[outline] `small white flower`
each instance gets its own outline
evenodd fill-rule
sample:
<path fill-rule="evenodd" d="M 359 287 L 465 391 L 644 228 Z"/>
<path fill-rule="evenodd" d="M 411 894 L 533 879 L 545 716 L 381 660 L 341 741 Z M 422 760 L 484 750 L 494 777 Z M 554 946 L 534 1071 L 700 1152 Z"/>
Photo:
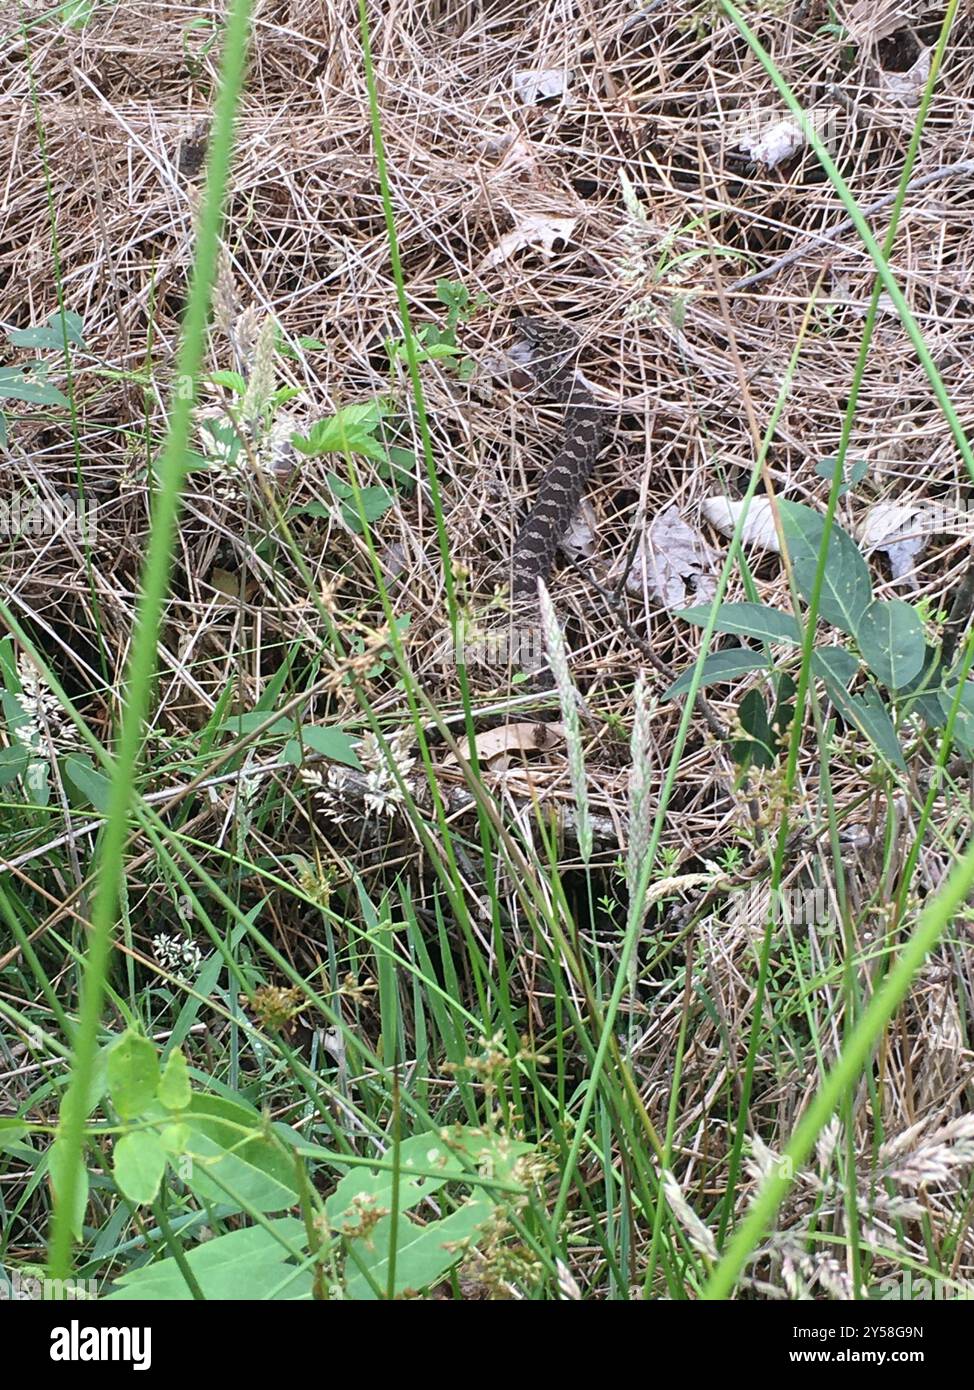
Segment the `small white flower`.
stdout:
<path fill-rule="evenodd" d="M 14 731 L 16 737 L 31 753 L 45 757 L 52 747 L 55 753 L 69 750 L 77 744 L 73 728 L 64 715 L 57 698 L 44 682 L 40 672 L 26 654 L 21 654 L 18 661 L 18 675 L 21 687 L 17 700 L 25 717 Z"/>
<path fill-rule="evenodd" d="M 203 959 L 201 950 L 193 941 L 175 935 L 160 933 L 152 939 L 153 954 L 160 965 L 171 974 L 182 980 L 197 973 Z"/>

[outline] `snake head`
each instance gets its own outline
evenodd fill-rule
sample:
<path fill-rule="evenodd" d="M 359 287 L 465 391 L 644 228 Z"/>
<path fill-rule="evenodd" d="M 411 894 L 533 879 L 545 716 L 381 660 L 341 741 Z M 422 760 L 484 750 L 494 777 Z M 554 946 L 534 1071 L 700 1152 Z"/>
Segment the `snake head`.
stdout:
<path fill-rule="evenodd" d="M 572 328 L 555 319 L 523 315 L 514 320 L 516 338 L 508 354 L 511 360 L 530 375 L 537 384 L 544 387 L 562 374 L 572 361 L 578 346 L 578 336 Z"/>

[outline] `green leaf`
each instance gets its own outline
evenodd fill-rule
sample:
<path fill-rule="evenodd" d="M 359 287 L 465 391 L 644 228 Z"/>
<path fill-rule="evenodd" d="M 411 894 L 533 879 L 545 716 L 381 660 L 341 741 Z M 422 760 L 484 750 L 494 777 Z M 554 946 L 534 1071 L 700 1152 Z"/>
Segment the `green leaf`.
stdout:
<path fill-rule="evenodd" d="M 492 1205 L 484 1199 L 471 1199 L 446 1217 L 421 1226 L 406 1215 L 401 1215 L 397 1226 L 394 1296 L 424 1289 L 437 1282 L 465 1256 L 465 1243 L 473 1241 L 479 1230 L 491 1217 Z M 354 1256 L 350 1254 L 345 1264 L 346 1294 L 351 1300 L 374 1300 L 376 1296 L 359 1262 L 365 1267 L 374 1282 L 383 1293 L 387 1289 L 392 1228 L 391 1218 L 385 1217 L 378 1221 L 370 1231 L 368 1241 L 354 1240 Z"/>
<path fill-rule="evenodd" d="M 201 1199 L 266 1212 L 290 1208 L 297 1200 L 296 1181 L 292 1158 L 280 1142 L 275 1142 L 264 1130 L 264 1122 L 258 1113 L 242 1102 L 196 1092 L 189 1106 L 179 1112 L 179 1120 L 189 1127 L 190 1135 L 185 1151 L 192 1160 L 187 1170 L 180 1173 L 188 1187 Z"/>
<path fill-rule="evenodd" d="M 901 600 L 874 600 L 866 609 L 860 619 L 856 635 L 863 657 L 877 678 L 890 689 L 898 690 L 909 684 L 922 670 L 926 652 L 922 622 L 915 608 Z"/>
<path fill-rule="evenodd" d="M 17 347 L 32 349 L 63 349 L 65 333 L 69 344 L 83 348 L 85 347 L 82 333 L 83 321 L 77 313 L 68 310 L 65 314 L 65 326 L 63 331 L 59 311 L 52 314 L 46 324 L 33 326 L 23 329 L 11 329 L 7 336 L 11 344 Z"/>
<path fill-rule="evenodd" d="M 114 1108 L 122 1119 L 133 1119 L 142 1115 L 157 1095 L 159 1080 L 159 1062 L 155 1046 L 146 1038 L 129 1028 L 109 1050 L 107 1068 L 109 1094 Z"/>
<path fill-rule="evenodd" d="M 768 660 L 763 653 L 740 647 L 735 647 L 709 654 L 704 662 L 699 688 L 712 684 L 729 682 L 751 671 L 769 668 Z M 684 693 L 690 688 L 693 680 L 694 668 L 690 666 L 660 697 L 665 701 Z"/>
<path fill-rule="evenodd" d="M 80 1155 L 75 1162 L 77 1177 L 75 1187 L 73 1210 L 70 1215 L 70 1224 L 73 1236 L 78 1240 L 82 1240 L 84 1215 L 87 1207 L 89 1190 L 89 1175 Z M 48 1167 L 55 1205 L 60 1201 L 59 1193 L 63 1191 L 66 1184 L 68 1169 L 63 1140 L 59 1134 L 54 1140 L 48 1152 Z"/>
<path fill-rule="evenodd" d="M 759 603 L 742 602 L 722 604 L 719 608 L 714 631 L 749 636 L 759 640 L 775 643 L 800 644 L 802 639 L 800 627 L 792 614 Z M 675 612 L 675 616 L 702 627 L 706 626 L 710 618 L 710 606 L 699 606 Z"/>
<path fill-rule="evenodd" d="M 210 374 L 209 380 L 212 384 L 221 386 L 234 392 L 239 395 L 243 395 L 246 391 L 247 387 L 246 379 L 239 373 L 231 370 L 219 370 Z"/>
<path fill-rule="evenodd" d="M 74 29 L 83 29 L 94 11 L 96 0 L 65 0 L 60 9 L 62 21 Z"/>
<path fill-rule="evenodd" d="M 317 456 L 330 453 L 347 454 L 358 454 L 378 460 L 385 459 L 385 448 L 374 435 L 382 421 L 384 412 L 378 400 L 345 407 L 330 418 L 315 423 L 307 436 L 295 433 L 292 440 L 294 448 L 299 452 L 308 456 Z"/>
<path fill-rule="evenodd" d="M 399 1147 L 399 1172 L 398 1209 L 402 1212 L 408 1210 L 442 1187 L 449 1179 L 463 1174 L 464 1167 L 454 1150 L 437 1135 L 428 1133 L 405 1139 Z M 356 1164 L 342 1179 L 325 1205 L 326 1214 L 333 1229 L 342 1230 L 350 1218 L 357 1226 L 358 1218 L 355 1214 L 356 1199 L 367 1197 L 372 1205 L 381 1209 L 391 1208 L 393 1199 L 394 1174 L 388 1169 L 374 1170 Z"/>
<path fill-rule="evenodd" d="M 435 290 L 437 299 L 448 307 L 462 310 L 468 307 L 470 300 L 470 292 L 466 285 L 461 281 L 439 278 L 436 282 Z"/>
<path fill-rule="evenodd" d="M 817 649 L 813 652 L 811 666 L 813 674 L 823 680 L 831 697 L 836 690 L 843 695 L 847 694 L 860 669 L 860 665 L 856 658 L 844 648 L 836 646 L 825 646 Z"/>
<path fill-rule="evenodd" d="M 239 738 L 249 734 L 268 721 L 271 712 L 255 710 L 232 716 L 220 725 L 220 732 L 229 732 L 235 737 Z M 266 737 L 280 737 L 293 732 L 295 727 L 294 718 L 285 716 L 271 724 L 265 731 Z"/>
<path fill-rule="evenodd" d="M 32 1152 L 31 1146 L 20 1143 L 29 1132 L 29 1126 L 21 1121 L 18 1117 L 0 1117 L 0 1152 L 22 1156 L 36 1157 Z"/>
<path fill-rule="evenodd" d="M 46 366 L 42 361 L 20 367 L 0 367 L 0 399 L 13 399 L 37 405 L 51 404 L 69 406 L 69 401 L 61 391 L 46 380 Z"/>
<path fill-rule="evenodd" d="M 905 762 L 900 744 L 888 712 L 877 690 L 870 686 L 863 695 L 850 695 L 850 687 L 860 671 L 859 662 L 842 647 L 825 647 L 813 652 L 812 665 L 813 673 L 823 680 L 830 700 L 844 719 L 865 734 L 891 765 L 900 770 L 905 770 Z"/>
<path fill-rule="evenodd" d="M 760 690 L 752 689 L 746 693 L 739 706 L 738 714 L 742 728 L 749 735 L 748 739 L 736 741 L 732 746 L 732 757 L 741 768 L 752 765 L 764 768 L 772 767 L 776 759 L 773 736 L 764 699 Z"/>
<path fill-rule="evenodd" d="M 445 1136 L 455 1152 L 463 1151 L 476 1167 L 491 1174 L 495 1179 L 509 1183 L 515 1181 L 515 1168 L 520 1158 L 535 1151 L 535 1145 L 523 1140 L 512 1140 L 508 1136 L 489 1132 L 477 1127 L 454 1125 Z"/>
<path fill-rule="evenodd" d="M 25 747 L 19 744 L 4 748 L 0 748 L 0 788 L 5 787 L 22 775 L 26 769 L 29 755 Z"/>
<path fill-rule="evenodd" d="M 776 699 L 771 721 L 772 726 L 779 740 L 783 740 L 787 737 L 795 712 L 794 699 L 797 689 L 796 681 L 786 673 L 780 673 L 777 680 Z"/>
<path fill-rule="evenodd" d="M 338 727 L 322 725 L 303 725 L 301 729 L 300 741 L 296 738 L 289 741 L 285 748 L 283 755 L 284 760 L 295 765 L 300 765 L 302 758 L 302 750 L 315 752 L 360 771 L 364 770 L 355 750 L 355 741 Z"/>
<path fill-rule="evenodd" d="M 906 764 L 896 732 L 888 711 L 877 690 L 870 688 L 861 695 L 848 697 L 843 713 L 847 714 L 891 765 L 901 771 L 906 771 Z"/>
<path fill-rule="evenodd" d="M 177 1048 L 170 1052 L 162 1072 L 157 1093 L 160 1104 L 170 1111 L 180 1110 L 191 1104 L 192 1092 L 186 1059 L 181 1050 Z"/>
<path fill-rule="evenodd" d="M 110 792 L 110 781 L 105 775 L 95 769 L 91 758 L 84 754 L 74 753 L 66 756 L 61 767 L 66 778 L 96 810 L 103 813 L 107 810 Z"/>
<path fill-rule="evenodd" d="M 325 479 L 339 503 L 339 510 L 346 526 L 358 535 L 363 532 L 363 516 L 370 525 L 379 519 L 388 511 L 395 501 L 395 495 L 383 486 L 367 486 L 358 490 L 329 473 Z M 384 449 L 381 457 L 385 459 Z"/>
<path fill-rule="evenodd" d="M 834 523 L 829 536 L 826 564 L 820 597 L 819 616 L 851 636 L 856 636 L 859 621 L 865 609 L 872 600 L 872 587 L 867 565 L 851 537 Z M 783 499 L 779 504 L 782 523 L 797 586 L 807 601 L 811 598 L 826 521 L 814 508 Z"/>
<path fill-rule="evenodd" d="M 189 1126 L 181 1122 L 161 1125 L 158 1131 L 159 1140 L 167 1155 L 180 1156 L 185 1152 L 190 1142 L 190 1131 Z"/>
<path fill-rule="evenodd" d="M 867 460 L 857 460 L 853 464 L 849 472 L 848 478 L 840 484 L 837 496 L 841 498 L 861 481 L 868 474 L 869 465 Z M 822 460 L 816 465 L 815 472 L 822 477 L 832 482 L 838 460 L 834 457 L 829 457 Z"/>
<path fill-rule="evenodd" d="M 266 1228 L 256 1226 L 228 1232 L 184 1253 L 184 1258 L 207 1300 L 264 1300 L 272 1294 L 279 1299 L 310 1298 L 314 1272 L 309 1268 L 294 1277 L 283 1290 L 277 1288 L 287 1277 L 286 1261 L 291 1258 L 288 1246 L 300 1257 L 306 1252 L 306 1234 L 302 1222 L 290 1216 L 269 1221 Z M 108 1300 L 186 1301 L 194 1297 L 175 1259 L 167 1257 L 120 1276 Z"/>
<path fill-rule="evenodd" d="M 113 1157 L 113 1175 L 120 1190 L 131 1202 L 141 1205 L 151 1203 L 157 1195 L 165 1169 L 166 1153 L 158 1135 L 149 1130 L 132 1132 L 123 1136 L 116 1142 Z"/>

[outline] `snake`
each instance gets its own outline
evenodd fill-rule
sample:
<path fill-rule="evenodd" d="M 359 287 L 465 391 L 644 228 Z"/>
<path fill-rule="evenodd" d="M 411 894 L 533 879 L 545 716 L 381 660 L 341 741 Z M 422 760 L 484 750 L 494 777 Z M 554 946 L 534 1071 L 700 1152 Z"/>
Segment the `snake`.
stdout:
<path fill-rule="evenodd" d="M 537 605 L 539 579 L 547 583 L 560 545 L 564 542 L 601 448 L 603 431 L 600 412 L 592 392 L 574 367 L 579 338 L 573 329 L 554 319 L 526 316 L 517 320 L 517 340 L 509 356 L 533 381 L 539 392 L 565 408 L 558 452 L 540 480 L 535 499 L 515 539 L 512 558 L 512 596 L 515 610 L 529 611 Z"/>

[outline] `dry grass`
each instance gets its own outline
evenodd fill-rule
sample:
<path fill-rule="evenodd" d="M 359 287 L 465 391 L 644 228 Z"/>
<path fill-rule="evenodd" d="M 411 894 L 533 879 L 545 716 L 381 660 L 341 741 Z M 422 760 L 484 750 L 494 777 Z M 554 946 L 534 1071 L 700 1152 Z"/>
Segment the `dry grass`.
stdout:
<path fill-rule="evenodd" d="M 372 39 L 398 235 L 411 311 L 420 322 L 443 318 L 436 282 L 457 280 L 489 301 L 461 331 L 461 347 L 481 367 L 469 387 L 437 362 L 422 369 L 454 566 L 471 612 L 499 611 L 517 519 L 558 423 L 490 374 L 519 310 L 561 315 L 582 330 L 582 365 L 609 413 L 611 438 L 589 495 L 596 519 L 594 555 L 551 586 L 575 653 L 572 669 L 596 718 L 584 735 L 600 862 L 609 867 L 625 841 L 626 753 L 606 716 L 631 724 L 633 676 L 644 656 L 589 582 L 615 587 L 642 521 L 672 503 L 723 552 L 699 512 L 705 496 L 742 493 L 814 287 L 819 299 L 770 455 L 768 474 L 780 492 L 815 503 L 829 490 L 814 465 L 836 450 L 873 272 L 853 233 L 822 241 L 844 212 L 809 150 L 773 169 L 752 165 L 735 145 L 746 125 L 782 114 L 771 84 L 719 8 L 667 0 L 638 8 L 610 0 L 484 5 L 403 0 L 376 14 Z M 110 727 L 148 525 L 148 460 L 161 439 L 198 200 L 192 145 L 206 123 L 215 68 L 196 5 L 99 5 L 82 32 L 40 23 L 29 38 L 67 308 L 82 316 L 87 349 L 77 377 L 79 463 L 98 504 L 98 541 L 90 576 L 77 545 L 36 541 L 6 551 L 3 590 L 98 732 Z M 395 290 L 371 143 L 358 32 L 345 5 L 258 3 L 250 80 L 240 122 L 225 241 L 238 307 L 274 317 L 292 346 L 305 334 L 326 344 L 277 363 L 308 420 L 391 392 L 384 338 L 397 335 Z M 232 681 L 237 709 L 253 709 L 282 650 L 299 639 L 311 653 L 324 636 L 299 570 L 268 561 L 260 544 L 274 520 L 260 491 L 229 495 L 205 472 L 190 479 L 161 656 L 160 730 L 189 744 Z M 942 8 L 901 4 L 912 22 L 886 37 L 879 19 L 849 21 L 856 38 L 841 43 L 827 27 L 827 5 L 770 6 L 756 27 L 801 102 L 828 115 L 833 157 L 863 207 L 895 189 L 916 109 L 891 83 L 937 35 Z M 719 900 L 702 912 L 696 943 L 711 1007 L 698 1013 L 686 1057 L 674 1166 L 681 1189 L 697 1203 L 718 1198 L 727 1117 L 753 1006 L 754 917 Z M 875 500 L 925 499 L 965 506 L 967 477 L 914 350 L 894 313 L 881 314 L 864 378 L 850 456 L 870 463 L 866 484 L 842 503 L 839 521 L 853 532 Z M 961 167 L 908 196 L 891 262 L 965 426 L 974 431 L 971 272 L 974 261 L 974 171 Z M 931 960 L 877 1072 L 888 1134 L 949 1126 L 968 1105 L 970 954 L 954 944 Z M 55 308 L 49 222 L 24 40 L 12 39 L 0 56 L 0 321 L 7 329 L 42 322 Z M 397 613 L 409 613 L 408 656 L 444 714 L 460 709 L 453 670 L 438 657 L 448 619 L 426 481 L 417 462 L 417 484 L 376 527 Z M 686 873 L 758 840 L 752 815 L 775 817 L 773 783 L 736 792 L 733 760 L 696 719 L 663 842 Z M 881 939 L 897 866 L 874 840 L 886 810 L 848 743 L 831 768 L 841 823 L 867 827 L 845 868 Z M 914 177 L 974 159 L 974 21 L 957 25 Z M 315 584 L 333 586 L 336 607 L 368 633 L 382 622 L 365 545 L 331 518 L 297 529 Z M 76 481 L 72 428 L 33 416 L 13 426 L 1 487 L 57 493 Z M 668 1091 L 684 992 L 662 976 L 633 1015 L 634 1054 L 651 1112 Z M 785 1137 L 816 1084 L 799 1047 L 761 1060 L 753 1122 Z M 696 657 L 696 629 L 629 595 L 628 628 L 676 671 Z M 969 559 L 967 538 L 943 535 L 922 557 L 914 599 L 945 610 Z M 793 858 L 795 881 L 835 886 L 828 848 L 817 840 L 818 747 L 810 736 L 802 767 L 809 831 Z M 920 861 L 916 895 L 933 890 L 970 825 L 966 774 Z M 841 1215 L 841 1196 L 799 1182 L 781 1228 Z M 826 974 L 813 1004 L 831 1056 L 843 1035 L 838 979 Z M 520 71 L 568 70 L 565 93 L 533 104 L 515 95 Z M 570 219 L 568 237 L 502 254 L 524 219 Z M 672 702 L 654 709 L 650 764 L 665 768 L 680 712 Z M 554 802 L 570 800 L 567 761 L 556 747 L 535 779 Z M 317 462 L 287 480 L 289 502 L 328 501 Z M 753 557 L 761 599 L 788 603 L 778 561 Z M 267 835 L 273 858 L 318 833 L 296 803 L 294 828 Z M 388 672 L 369 691 L 374 709 L 396 726 L 401 698 Z M 311 703 L 311 716 L 354 719 L 352 697 L 332 688 Z M 831 1275 L 777 1251 L 788 1278 L 827 1287 Z M 361 867 L 388 861 L 389 843 L 367 853 L 352 840 L 323 849 L 326 860 L 362 851 Z M 743 686 L 710 695 L 720 720 L 732 724 Z M 805 251 L 752 288 L 734 285 L 799 247 Z M 230 342 L 215 328 L 211 367 L 234 366 Z M 974 1248 L 960 1241 L 955 1275 L 974 1276 Z M 484 675 L 474 693 L 485 708 L 504 694 Z M 681 925 L 672 914 L 654 922 L 656 947 Z M 646 221 L 627 211 L 622 176 L 635 187 Z M 409 385 L 400 372 L 391 390 L 409 421 Z M 225 806 L 196 829 L 223 838 Z M 463 784 L 443 748 L 443 786 Z M 874 560 L 877 594 L 898 593 Z"/>

